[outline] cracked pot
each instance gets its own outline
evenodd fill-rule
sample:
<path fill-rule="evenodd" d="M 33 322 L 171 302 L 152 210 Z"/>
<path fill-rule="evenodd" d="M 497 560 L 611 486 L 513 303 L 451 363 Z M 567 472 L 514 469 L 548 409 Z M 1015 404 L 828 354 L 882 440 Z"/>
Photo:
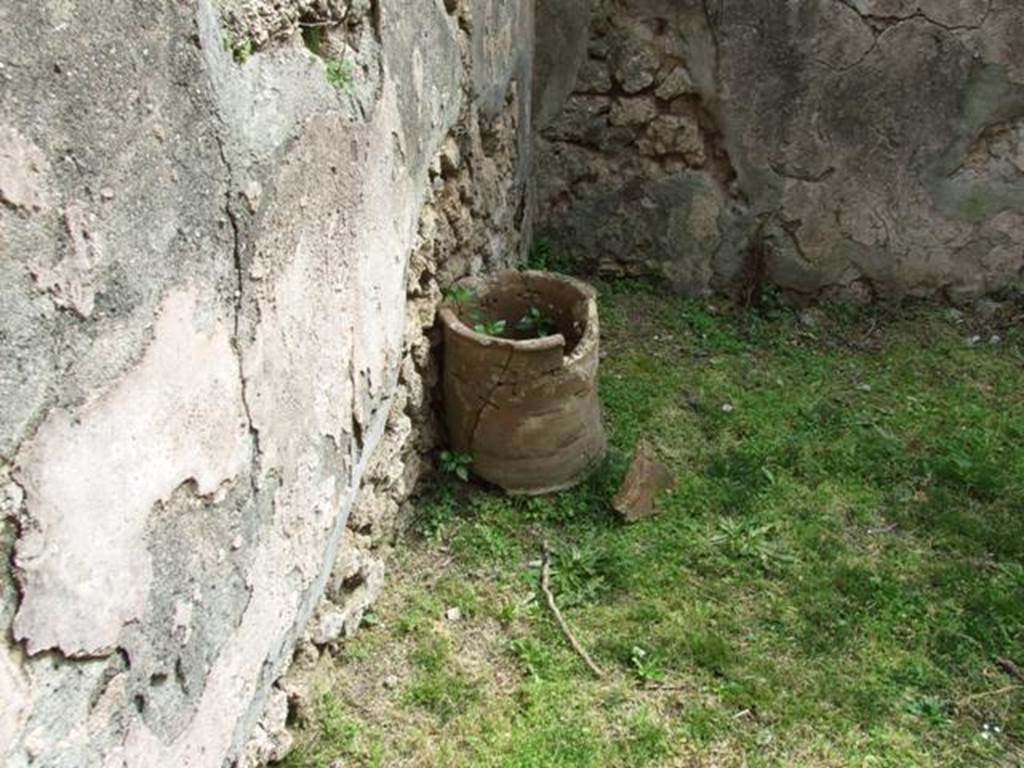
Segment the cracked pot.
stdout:
<path fill-rule="evenodd" d="M 452 449 L 472 454 L 474 474 L 515 494 L 540 494 L 568 488 L 578 483 L 605 454 L 606 444 L 597 392 L 599 329 L 595 294 L 590 287 L 578 281 L 548 272 L 503 272 L 488 280 L 467 280 L 461 285 L 473 291 L 475 301 L 448 302 L 439 310 L 445 334 L 444 387 L 446 418 Z M 509 338 L 484 335 L 471 328 L 481 314 L 494 321 L 505 321 Z M 529 322 L 530 318 L 545 317 L 553 333 L 536 338 L 538 324 Z"/>

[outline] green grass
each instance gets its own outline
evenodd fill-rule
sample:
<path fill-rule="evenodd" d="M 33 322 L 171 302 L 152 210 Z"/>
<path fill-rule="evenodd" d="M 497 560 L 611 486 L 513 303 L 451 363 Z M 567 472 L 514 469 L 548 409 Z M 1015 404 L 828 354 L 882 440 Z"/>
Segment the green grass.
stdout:
<path fill-rule="evenodd" d="M 539 499 L 515 499 L 449 478 L 420 500 L 415 537 L 401 548 L 375 623 L 351 642 L 359 651 L 321 666 L 312 713 L 299 728 L 290 766 L 366 765 L 493 766 L 1017 766 L 1024 764 L 1024 688 L 997 663 L 1005 657 L 1024 667 L 1024 334 L 1014 325 L 993 329 L 920 305 L 891 310 L 836 307 L 809 324 L 781 306 L 751 316 L 659 294 L 641 284 L 624 284 L 602 293 L 604 344 L 601 387 L 611 445 L 607 466 L 574 491 Z M 649 440 L 678 478 L 656 518 L 628 527 L 616 520 L 609 503 L 639 438 Z M 537 598 L 537 560 L 544 539 L 555 548 L 554 587 L 564 613 L 607 676 L 595 680 L 569 648 Z M 460 607 L 461 621 L 444 620 L 450 606 Z M 380 684 L 389 673 L 399 680 L 392 689 Z"/>

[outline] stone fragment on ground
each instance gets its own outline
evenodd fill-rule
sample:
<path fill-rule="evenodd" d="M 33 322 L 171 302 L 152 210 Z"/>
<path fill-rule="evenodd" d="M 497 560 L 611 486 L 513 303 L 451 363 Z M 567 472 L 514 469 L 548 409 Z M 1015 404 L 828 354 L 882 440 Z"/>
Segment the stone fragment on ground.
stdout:
<path fill-rule="evenodd" d="M 641 442 L 637 447 L 632 464 L 622 485 L 613 500 L 613 506 L 626 522 L 634 522 L 652 516 L 656 513 L 658 498 L 666 491 L 672 488 L 674 481 L 670 472 L 659 460 L 648 444 Z"/>

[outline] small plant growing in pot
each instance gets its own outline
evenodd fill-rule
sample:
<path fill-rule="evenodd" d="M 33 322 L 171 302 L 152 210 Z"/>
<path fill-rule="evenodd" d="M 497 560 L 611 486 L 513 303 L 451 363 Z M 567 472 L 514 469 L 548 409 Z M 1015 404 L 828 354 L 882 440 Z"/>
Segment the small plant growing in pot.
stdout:
<path fill-rule="evenodd" d="M 469 310 L 469 317 L 472 321 L 472 328 L 475 332 L 486 336 L 499 337 L 505 336 L 510 324 L 507 319 L 488 317 L 478 305 L 475 292 L 465 286 L 454 286 L 447 289 L 444 293 L 446 300 L 454 304 L 464 311 Z M 559 331 L 556 322 L 535 305 L 530 305 L 512 327 L 515 333 L 514 338 L 520 339 L 541 338 L 554 335 Z"/>
<path fill-rule="evenodd" d="M 457 306 L 463 311 L 469 310 L 475 332 L 488 336 L 500 337 L 506 332 L 507 320 L 487 318 L 476 304 L 476 295 L 471 289 L 461 286 L 454 286 L 447 289 L 444 293 L 446 299 Z"/>
<path fill-rule="evenodd" d="M 486 336 L 501 337 L 505 331 L 507 323 L 505 320 L 489 320 L 478 313 L 473 329 L 476 332 Z"/>
<path fill-rule="evenodd" d="M 558 331 L 553 320 L 545 315 L 535 306 L 530 306 L 526 314 L 523 315 L 516 325 L 517 330 L 529 337 L 538 338 L 542 338 L 553 335 Z"/>
<path fill-rule="evenodd" d="M 439 312 L 445 335 L 444 370 L 445 411 L 452 452 L 472 456 L 472 473 L 515 494 L 541 494 L 576 485 L 605 454 L 606 444 L 596 387 L 599 333 L 594 290 L 577 280 L 542 271 L 507 271 L 485 280 L 475 278 L 448 291 Z"/>

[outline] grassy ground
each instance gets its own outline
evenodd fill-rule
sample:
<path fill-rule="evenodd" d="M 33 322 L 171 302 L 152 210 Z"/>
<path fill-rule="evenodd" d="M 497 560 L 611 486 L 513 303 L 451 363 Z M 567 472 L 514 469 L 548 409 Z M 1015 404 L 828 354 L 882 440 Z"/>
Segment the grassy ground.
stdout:
<path fill-rule="evenodd" d="M 1001 659 L 1024 666 L 1024 335 L 1019 322 L 996 327 L 940 309 L 904 308 L 899 312 L 843 308 L 801 316 L 781 308 L 746 316 L 622 284 L 602 294 L 605 356 L 601 384 L 612 448 L 608 463 L 584 487 L 552 498 L 521 500 L 451 480 L 423 497 L 414 536 L 398 553 L 388 588 L 371 625 L 317 670 L 315 703 L 296 731 L 298 746 L 288 766 L 537 766 L 1024 766 L 1024 684 Z M 679 479 L 657 518 L 630 527 L 618 523 L 608 505 L 639 437 L 648 439 Z M 608 675 L 595 680 L 571 650 L 537 598 L 537 560 L 544 538 L 556 550 L 554 582 L 562 611 Z"/>

